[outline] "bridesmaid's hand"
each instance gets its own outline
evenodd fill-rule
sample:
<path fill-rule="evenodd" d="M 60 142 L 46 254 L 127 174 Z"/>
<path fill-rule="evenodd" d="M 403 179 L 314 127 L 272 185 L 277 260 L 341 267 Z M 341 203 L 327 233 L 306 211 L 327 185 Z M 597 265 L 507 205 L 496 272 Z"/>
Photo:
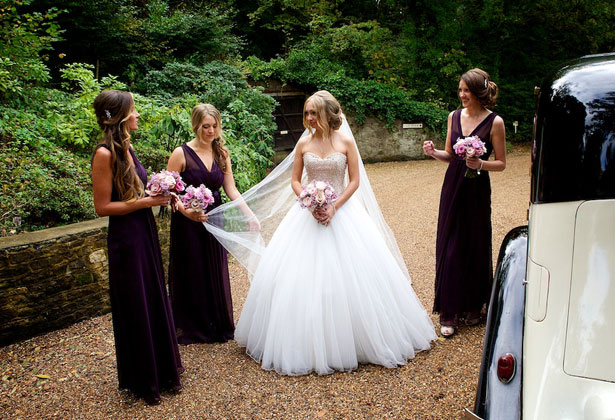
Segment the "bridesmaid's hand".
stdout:
<path fill-rule="evenodd" d="M 188 209 L 185 214 L 188 218 L 195 222 L 201 222 L 203 223 L 208 221 L 208 215 L 203 212 L 202 210 L 198 210 Z"/>
<path fill-rule="evenodd" d="M 468 168 L 475 169 L 480 169 L 482 160 L 476 157 L 466 158 L 466 164 Z"/>
<path fill-rule="evenodd" d="M 170 195 L 158 195 L 154 196 L 149 196 L 144 199 L 147 200 L 147 207 L 151 207 L 160 206 L 166 207 L 169 204 L 170 200 Z"/>
<path fill-rule="evenodd" d="M 179 208 L 180 200 L 178 196 L 174 193 L 172 193 L 171 196 L 171 209 L 173 212 L 178 210 Z"/>
<path fill-rule="evenodd" d="M 423 148 L 424 154 L 429 156 L 433 156 L 435 152 L 435 147 L 433 142 L 431 141 L 425 141 L 423 144 Z"/>
<path fill-rule="evenodd" d="M 260 223 L 256 217 L 254 217 L 249 220 L 249 231 L 252 232 L 259 232 L 261 231 L 261 227 Z"/>

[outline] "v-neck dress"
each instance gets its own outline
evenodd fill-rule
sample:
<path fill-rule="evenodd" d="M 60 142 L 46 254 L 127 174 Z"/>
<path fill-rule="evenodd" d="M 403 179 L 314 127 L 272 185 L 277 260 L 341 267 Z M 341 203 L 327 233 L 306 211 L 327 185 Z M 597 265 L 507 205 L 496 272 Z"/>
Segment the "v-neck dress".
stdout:
<path fill-rule="evenodd" d="M 109 217 L 107 241 L 109 264 L 109 287 L 114 335 L 119 387 L 132 390 L 136 395 L 146 398 L 159 398 L 161 389 L 181 388 L 179 374 L 183 372 L 170 305 L 165 285 L 162 259 L 155 219 L 150 208 L 145 208 L 123 215 Z M 132 150 L 130 149 L 136 172 L 139 178 L 145 186 L 147 180 L 147 172 Z M 112 191 L 111 201 L 121 201 L 115 186 Z"/>
<path fill-rule="evenodd" d="M 464 178 L 467 167 L 465 161 L 456 155 L 450 162 L 443 183 L 440 201 L 436 247 L 436 270 L 434 312 L 440 314 L 440 325 L 455 326 L 458 319 L 468 313 L 477 314 L 488 301 L 493 280 L 492 263 L 491 189 L 488 171 L 483 171 L 475 178 Z M 486 146 L 486 152 L 480 157 L 483 161 L 488 159 L 493 149 L 490 137 L 491 128 L 496 114 L 491 112 L 468 136 L 478 135 Z M 462 132 L 460 117 L 462 109 L 453 112 L 451 130 L 451 140 L 453 145 L 459 137 L 466 137 Z"/>
<path fill-rule="evenodd" d="M 234 326 L 231 293 L 226 250 L 220 244 L 205 228 L 202 223 L 192 221 L 179 212 L 174 212 L 171 219 L 169 274 L 169 289 L 179 344 L 224 342 L 234 338 Z M 206 213 L 221 204 L 220 190 L 224 181 L 224 174 L 215 159 L 209 170 L 193 149 L 184 143 L 182 147 L 186 163 L 184 171 L 180 174 L 186 185 L 197 187 L 203 184 L 212 191 L 215 201 L 206 209 Z"/>

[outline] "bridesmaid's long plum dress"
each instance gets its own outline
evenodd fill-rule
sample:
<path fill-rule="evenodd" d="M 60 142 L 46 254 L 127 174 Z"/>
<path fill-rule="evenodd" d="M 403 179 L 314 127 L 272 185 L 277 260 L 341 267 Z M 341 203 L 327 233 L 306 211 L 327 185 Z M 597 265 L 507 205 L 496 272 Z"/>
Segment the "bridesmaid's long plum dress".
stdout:
<path fill-rule="evenodd" d="M 459 318 L 471 314 L 478 315 L 484 304 L 488 303 L 493 279 L 492 266 L 491 185 L 488 171 L 483 171 L 475 178 L 464 177 L 467 167 L 464 159 L 455 156 L 450 162 L 444 178 L 440 201 L 436 249 L 436 271 L 434 313 L 440 313 L 440 325 L 456 326 Z M 486 151 L 480 158 L 484 160 L 488 159 L 493 149 L 490 138 L 491 127 L 496 114 L 491 112 L 470 134 L 463 135 L 460 121 L 461 109 L 453 113 L 451 129 L 451 140 L 453 145 L 458 138 L 476 135 L 486 144 Z"/>
<path fill-rule="evenodd" d="M 234 338 L 234 325 L 231 294 L 226 251 L 215 238 L 207 231 L 202 223 L 193 221 L 176 211 L 172 216 L 171 225 L 169 276 L 169 287 L 179 344 L 225 342 Z M 215 200 L 206 211 L 213 209 L 221 204 L 220 188 L 224 181 L 224 174 L 214 158 L 211 168 L 208 169 L 193 149 L 184 143 L 183 148 L 186 165 L 184 171 L 180 174 L 186 185 L 198 186 L 203 184 L 212 191 Z"/>
<path fill-rule="evenodd" d="M 110 216 L 108 228 L 109 284 L 119 385 L 123 389 L 129 389 L 139 396 L 149 401 L 159 399 L 161 389 L 177 389 L 181 388 L 179 375 L 183 372 L 172 315 L 164 280 L 164 273 L 156 225 L 151 209 L 147 208 L 119 216 Z M 130 150 L 137 174 L 145 186 L 147 180 L 147 172 L 137 158 L 132 149 Z M 112 192 L 112 201 L 120 201 L 115 187 Z"/>

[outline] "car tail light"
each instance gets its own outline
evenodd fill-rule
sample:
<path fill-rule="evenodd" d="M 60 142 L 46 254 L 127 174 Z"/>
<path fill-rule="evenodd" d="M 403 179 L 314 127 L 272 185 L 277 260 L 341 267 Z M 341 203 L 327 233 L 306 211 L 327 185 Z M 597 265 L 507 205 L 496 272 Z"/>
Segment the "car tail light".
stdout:
<path fill-rule="evenodd" d="M 500 381 L 505 384 L 509 383 L 513 378 L 515 374 L 516 368 L 516 362 L 515 358 L 512 354 L 508 353 L 498 358 L 497 366 L 497 375 Z"/>

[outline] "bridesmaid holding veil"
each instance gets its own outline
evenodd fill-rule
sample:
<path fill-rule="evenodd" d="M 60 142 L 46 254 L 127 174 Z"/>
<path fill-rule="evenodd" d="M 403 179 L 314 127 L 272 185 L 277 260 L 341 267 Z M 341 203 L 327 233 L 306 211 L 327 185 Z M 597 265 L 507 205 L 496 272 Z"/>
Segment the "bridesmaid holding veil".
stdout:
<path fill-rule="evenodd" d="M 214 199 L 205 212 L 185 209 L 181 202 L 177 203 L 179 210 L 173 213 L 171 221 L 169 275 L 169 287 L 179 344 L 225 342 L 234 338 L 234 322 L 226 251 L 212 235 L 207 231 L 202 222 L 209 220 L 205 213 L 219 206 L 222 202 L 220 187 L 232 201 L 240 197 L 234 181 L 229 153 L 225 147 L 220 112 L 211 104 L 199 104 L 192 109 L 192 126 L 195 136 L 193 140 L 175 149 L 168 162 L 167 170 L 179 172 L 186 185 L 198 187 L 202 184 L 212 191 Z"/>
<path fill-rule="evenodd" d="M 452 336 L 461 320 L 467 325 L 479 324 L 483 306 L 488 303 L 493 277 L 492 256 L 491 201 L 490 171 L 503 171 L 506 166 L 505 128 L 503 120 L 487 108 L 495 105 L 498 89 L 485 71 L 475 68 L 463 74 L 459 81 L 458 95 L 463 108 L 449 113 L 445 150 L 435 149 L 432 142 L 426 141 L 423 146 L 425 154 L 448 164 L 441 192 L 436 247 L 436 271 L 434 312 L 440 314 L 441 335 L 447 338 Z M 455 155 L 453 145 L 458 139 L 476 135 L 485 143 L 486 151 L 482 156 L 464 159 Z M 478 171 L 477 177 L 466 177 L 467 168 Z M 493 161 L 488 160 L 492 150 L 496 156 Z"/>

